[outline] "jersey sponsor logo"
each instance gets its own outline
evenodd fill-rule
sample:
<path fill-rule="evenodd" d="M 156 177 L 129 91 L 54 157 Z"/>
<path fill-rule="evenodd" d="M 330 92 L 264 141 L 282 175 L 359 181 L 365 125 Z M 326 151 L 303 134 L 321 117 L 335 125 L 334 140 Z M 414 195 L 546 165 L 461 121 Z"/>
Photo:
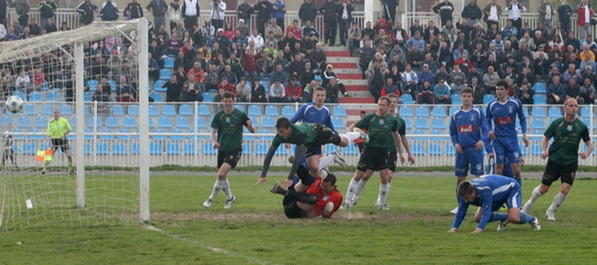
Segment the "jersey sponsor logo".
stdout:
<path fill-rule="evenodd" d="M 378 123 L 381 125 L 384 125 L 385 121 L 384 119 L 380 119 L 379 121 L 378 119 Z"/>
<path fill-rule="evenodd" d="M 567 127 L 567 131 L 571 132 L 573 129 L 573 125 L 568 125 Z"/>
<path fill-rule="evenodd" d="M 508 113 L 510 113 L 510 114 L 514 112 L 514 106 L 508 106 Z"/>
<path fill-rule="evenodd" d="M 473 125 L 459 125 L 458 128 L 458 132 L 461 133 L 470 133 L 475 132 L 475 126 Z"/>
<path fill-rule="evenodd" d="M 497 119 L 496 117 L 496 122 L 498 125 L 502 125 L 513 124 L 513 118 L 511 117 L 498 117 Z"/>
<path fill-rule="evenodd" d="M 230 117 L 226 117 L 225 121 L 226 123 L 230 123 Z"/>
<path fill-rule="evenodd" d="M 329 199 L 329 195 L 324 195 L 326 196 L 323 196 L 322 200 L 327 201 Z"/>

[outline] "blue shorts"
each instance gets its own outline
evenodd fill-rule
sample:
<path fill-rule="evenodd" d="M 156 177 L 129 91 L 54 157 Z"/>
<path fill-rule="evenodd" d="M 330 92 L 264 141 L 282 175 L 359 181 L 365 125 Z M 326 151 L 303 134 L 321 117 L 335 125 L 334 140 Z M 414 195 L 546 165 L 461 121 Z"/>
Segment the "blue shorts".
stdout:
<path fill-rule="evenodd" d="M 518 144 L 518 140 L 517 137 L 498 137 L 492 140 L 493 151 L 496 158 L 496 164 L 504 164 L 506 158 L 512 163 L 519 163 L 521 155 L 520 148 Z"/>
<path fill-rule="evenodd" d="M 479 175 L 479 176 L 484 174 L 483 160 L 484 158 L 483 153 L 483 149 L 475 150 L 474 146 L 463 148 L 464 153 L 456 153 L 455 174 L 458 177 L 466 177 L 469 169 L 469 164 L 471 169 L 471 174 L 475 175 Z"/>
<path fill-rule="evenodd" d="M 509 190 L 508 193 L 505 198 L 505 201 L 498 202 L 494 202 L 492 206 L 493 207 L 492 211 L 498 211 L 505 203 L 507 207 L 507 209 L 518 208 L 522 208 L 522 192 L 520 188 L 520 185 L 515 181 L 511 182 L 515 185 L 515 187 Z"/>

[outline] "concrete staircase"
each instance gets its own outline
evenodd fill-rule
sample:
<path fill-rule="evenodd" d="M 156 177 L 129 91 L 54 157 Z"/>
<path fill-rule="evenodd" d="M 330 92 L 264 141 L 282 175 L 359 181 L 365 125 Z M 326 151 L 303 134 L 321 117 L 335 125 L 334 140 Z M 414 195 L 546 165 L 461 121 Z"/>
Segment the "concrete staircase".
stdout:
<path fill-rule="evenodd" d="M 323 47 L 327 57 L 327 63 L 333 65 L 334 71 L 338 76 L 340 80 L 340 82 L 344 84 L 350 97 L 340 97 L 339 99 L 340 103 L 375 103 L 368 90 L 367 80 L 362 78 L 361 72 L 358 68 L 359 57 L 350 57 L 350 53 L 346 47 Z"/>

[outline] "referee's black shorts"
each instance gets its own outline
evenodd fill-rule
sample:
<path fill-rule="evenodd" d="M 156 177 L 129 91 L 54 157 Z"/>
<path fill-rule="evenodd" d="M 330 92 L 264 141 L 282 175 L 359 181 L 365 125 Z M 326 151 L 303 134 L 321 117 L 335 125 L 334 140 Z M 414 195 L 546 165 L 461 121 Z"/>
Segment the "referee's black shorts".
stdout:
<path fill-rule="evenodd" d="M 69 149 L 68 139 L 56 138 L 52 138 L 51 141 L 52 146 L 51 148 L 55 151 L 59 148 L 64 152 Z"/>

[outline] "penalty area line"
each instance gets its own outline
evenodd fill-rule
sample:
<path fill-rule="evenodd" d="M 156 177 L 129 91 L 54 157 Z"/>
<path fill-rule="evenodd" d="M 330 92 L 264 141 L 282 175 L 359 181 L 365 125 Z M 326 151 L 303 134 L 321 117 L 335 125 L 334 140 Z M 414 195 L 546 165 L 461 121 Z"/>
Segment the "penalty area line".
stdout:
<path fill-rule="evenodd" d="M 157 232 L 165 235 L 174 239 L 178 240 L 194 245 L 198 246 L 204 249 L 212 251 L 216 253 L 237 257 L 241 258 L 254 263 L 265 265 L 273 265 L 275 264 L 264 261 L 248 256 L 235 252 L 221 248 L 216 247 L 197 241 L 198 240 L 189 239 L 174 233 L 166 231 L 152 225 L 145 225 L 144 228 L 148 230 Z"/>

